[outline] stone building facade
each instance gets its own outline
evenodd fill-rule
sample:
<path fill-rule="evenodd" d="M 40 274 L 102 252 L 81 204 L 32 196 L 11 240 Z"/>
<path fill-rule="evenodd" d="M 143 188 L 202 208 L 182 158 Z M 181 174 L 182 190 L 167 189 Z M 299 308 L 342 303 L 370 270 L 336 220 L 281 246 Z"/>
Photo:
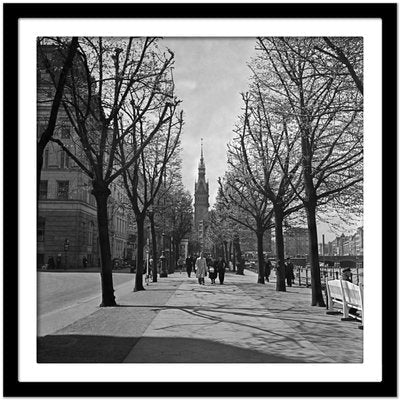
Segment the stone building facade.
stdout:
<path fill-rule="evenodd" d="M 342 256 L 349 256 L 347 255 L 362 256 L 363 254 L 363 228 L 361 225 L 352 235 L 343 235 L 338 236 L 332 241 L 327 244 L 328 251 L 325 255 Z"/>
<path fill-rule="evenodd" d="M 100 261 L 97 222 L 96 200 L 91 193 L 91 183 L 89 178 L 71 158 L 57 144 L 50 142 L 45 149 L 40 185 L 38 206 L 37 225 L 37 264 L 39 268 L 47 262 L 51 256 L 59 268 L 76 268 L 83 267 L 83 257 L 88 260 L 88 266 L 100 266 Z M 110 187 L 111 193 L 109 204 L 109 222 L 110 242 L 112 258 L 125 258 L 127 254 L 128 237 L 130 232 L 128 221 L 129 217 L 128 211 L 124 204 L 122 188 L 116 183 Z M 38 51 L 37 78 L 37 132 L 38 138 L 47 126 L 54 90 L 50 77 L 43 65 Z M 67 148 L 85 164 L 85 158 L 80 148 L 80 143 L 66 114 L 61 106 L 59 112 L 54 137 L 62 141 Z M 53 48 L 49 46 L 45 51 L 52 57 Z"/>

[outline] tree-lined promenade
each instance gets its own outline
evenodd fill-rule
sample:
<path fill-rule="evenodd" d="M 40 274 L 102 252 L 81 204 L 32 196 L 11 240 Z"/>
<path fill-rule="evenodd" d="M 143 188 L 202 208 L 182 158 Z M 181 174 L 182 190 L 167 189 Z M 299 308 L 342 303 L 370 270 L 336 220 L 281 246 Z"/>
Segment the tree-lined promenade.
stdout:
<path fill-rule="evenodd" d="M 335 214 L 344 217 L 362 214 L 363 138 L 363 38 L 261 38 L 256 39 L 254 56 L 249 65 L 252 76 L 247 92 L 240 94 L 244 110 L 238 117 L 227 152 L 227 167 L 225 175 L 219 179 L 219 191 L 207 225 L 207 247 L 215 249 L 214 256 L 223 253 L 228 262 L 231 253 L 228 249 L 230 243 L 240 272 L 243 268 L 239 241 L 243 230 L 251 230 L 257 243 L 258 263 L 258 283 L 264 284 L 264 253 L 263 242 L 266 231 L 273 231 L 276 257 L 276 291 L 285 292 L 285 266 L 284 225 L 307 226 L 309 237 L 309 258 L 311 270 L 311 305 L 325 306 L 321 283 L 317 236 L 318 215 Z M 45 101 L 50 106 L 45 129 L 38 139 L 38 183 L 40 179 L 43 152 L 49 142 L 55 144 L 71 158 L 91 182 L 91 192 L 96 200 L 99 243 L 101 258 L 101 275 L 102 307 L 117 305 L 114 293 L 109 227 L 111 185 L 117 185 L 124 194 L 123 204 L 131 213 L 137 235 L 136 273 L 133 291 L 142 291 L 145 259 L 145 227 L 149 227 L 152 247 L 148 249 L 153 260 L 153 283 L 157 282 L 158 265 L 165 243 L 157 243 L 161 234 L 168 233 L 173 239 L 174 265 L 179 255 L 179 243 L 185 238 L 190 237 L 189 249 L 202 250 L 192 230 L 192 197 L 182 184 L 181 137 L 184 132 L 184 103 L 177 97 L 173 71 L 175 59 L 173 50 L 161 51 L 159 38 L 38 38 L 38 69 L 46 72 L 41 84 L 52 94 Z M 53 134 L 62 114 L 73 129 L 71 136 L 73 146 Z"/>
<path fill-rule="evenodd" d="M 362 213 L 363 147 L 363 131 L 362 64 L 363 46 L 361 38 L 261 38 L 257 39 L 256 54 L 250 64 L 254 76 L 247 92 L 243 94 L 243 113 L 239 118 L 235 131 L 235 136 L 228 148 L 228 170 L 220 182 L 220 190 L 215 209 L 217 219 L 230 220 L 247 227 L 251 226 L 257 235 L 259 276 L 264 276 L 263 265 L 263 235 L 267 228 L 274 228 L 277 262 L 277 272 L 276 291 L 285 291 L 285 281 L 283 226 L 286 221 L 294 225 L 306 224 L 309 236 L 309 257 L 311 269 L 312 305 L 325 306 L 321 286 L 317 233 L 317 223 L 318 213 L 331 212 L 344 215 Z"/>

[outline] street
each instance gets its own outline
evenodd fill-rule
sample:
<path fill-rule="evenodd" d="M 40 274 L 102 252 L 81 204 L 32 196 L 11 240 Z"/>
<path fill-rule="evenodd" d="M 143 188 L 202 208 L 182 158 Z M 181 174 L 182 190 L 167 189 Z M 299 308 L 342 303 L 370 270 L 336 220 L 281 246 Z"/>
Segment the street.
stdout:
<path fill-rule="evenodd" d="M 40 272 L 37 274 L 38 284 L 38 337 L 51 333 L 56 329 L 64 326 L 77 320 L 94 312 L 101 302 L 101 292 L 100 273 L 96 272 Z M 132 290 L 134 274 L 125 273 L 115 273 L 113 276 L 114 288 L 116 295 L 122 290 Z"/>
<path fill-rule="evenodd" d="M 132 274 L 115 274 L 115 291 L 118 307 L 99 308 L 100 298 L 96 292 L 98 274 L 39 274 L 42 280 L 48 283 L 52 280 L 61 293 L 56 305 L 51 306 L 49 297 L 56 289 L 47 290 L 46 294 L 41 294 L 41 309 L 47 311 L 39 316 L 39 335 L 38 362 L 110 362 L 121 363 L 208 362 L 327 363 L 341 362 L 348 363 L 359 363 L 363 361 L 363 333 L 356 322 L 342 322 L 339 316 L 326 315 L 326 308 L 310 307 L 311 293 L 309 288 L 295 286 L 288 288 L 286 292 L 275 292 L 274 275 L 266 285 L 257 284 L 257 273 L 246 270 L 244 276 L 227 273 L 225 285 L 212 285 L 207 277 L 205 286 L 199 285 L 195 277 L 188 278 L 185 274 L 175 273 L 147 286 L 145 291 L 132 292 Z M 75 293 L 68 293 L 68 287 Z M 337 346 L 339 338 L 341 345 Z"/>

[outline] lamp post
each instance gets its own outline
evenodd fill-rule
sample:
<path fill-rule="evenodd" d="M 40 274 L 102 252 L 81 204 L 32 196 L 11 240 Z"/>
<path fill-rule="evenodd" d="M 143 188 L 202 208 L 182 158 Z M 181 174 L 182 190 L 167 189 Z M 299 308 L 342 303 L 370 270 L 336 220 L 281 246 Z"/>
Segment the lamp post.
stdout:
<path fill-rule="evenodd" d="M 164 254 L 165 236 L 164 232 L 162 233 L 161 250 L 161 254 L 160 259 L 161 267 L 160 278 L 163 277 L 167 277 L 166 260 L 165 254 Z"/>
<path fill-rule="evenodd" d="M 69 243 L 70 245 L 69 239 L 65 239 L 64 243 L 65 259 L 65 268 L 67 268 L 67 255 L 69 248 Z"/>
<path fill-rule="evenodd" d="M 148 230 L 148 234 L 146 246 L 146 254 L 147 272 L 146 270 L 147 286 L 149 281 L 150 273 L 149 269 L 150 267 L 149 263 L 150 261 L 150 240 L 151 232 L 151 228 L 149 225 Z M 150 205 L 147 211 L 147 214 L 151 224 L 151 220 L 153 215 L 153 210 L 152 205 Z M 154 264 L 154 259 L 153 262 Z"/>

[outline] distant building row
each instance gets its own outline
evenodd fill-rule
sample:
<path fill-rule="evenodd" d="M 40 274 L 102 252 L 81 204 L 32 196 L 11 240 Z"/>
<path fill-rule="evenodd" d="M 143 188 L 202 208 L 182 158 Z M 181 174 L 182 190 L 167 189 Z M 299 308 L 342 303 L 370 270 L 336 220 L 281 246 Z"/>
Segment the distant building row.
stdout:
<path fill-rule="evenodd" d="M 349 255 L 363 256 L 363 243 L 364 239 L 363 234 L 363 227 L 359 227 L 354 234 L 347 236 L 343 234 L 337 237 L 332 241 L 326 244 L 324 248 L 322 244 L 320 244 L 320 255 L 344 256 Z"/>

